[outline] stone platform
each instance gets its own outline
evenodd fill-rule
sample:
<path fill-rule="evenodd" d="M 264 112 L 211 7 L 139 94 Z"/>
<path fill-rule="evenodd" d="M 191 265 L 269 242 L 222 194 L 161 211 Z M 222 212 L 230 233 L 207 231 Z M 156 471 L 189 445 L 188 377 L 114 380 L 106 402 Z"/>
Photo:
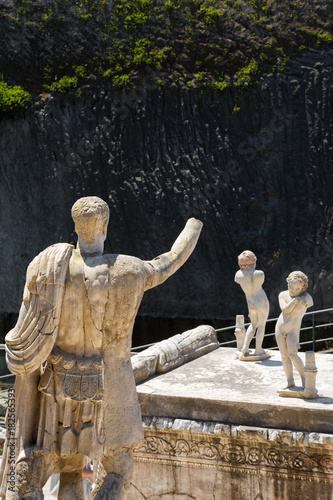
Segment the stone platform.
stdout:
<path fill-rule="evenodd" d="M 278 351 L 272 351 L 269 359 L 256 363 L 242 362 L 235 359 L 236 349 L 221 348 L 163 375 L 158 375 L 137 386 L 144 421 L 145 441 L 135 452 L 135 472 L 127 500 L 240 500 L 333 500 L 333 354 L 317 354 L 316 361 L 318 369 L 317 384 L 319 398 L 312 400 L 281 398 L 277 391 L 285 386 L 285 377 Z"/>
<path fill-rule="evenodd" d="M 174 418 L 216 421 L 232 424 L 275 428 L 298 431 L 333 433 L 333 353 L 316 354 L 318 398 L 314 400 L 283 398 L 279 396 L 278 391 L 287 385 L 279 351 L 271 351 L 271 357 L 261 362 L 243 362 L 236 359 L 236 349 L 228 348 L 220 348 L 169 372 L 152 378 L 137 386 L 142 416 L 166 416 Z M 295 384 L 300 383 L 299 376 L 295 373 Z M 305 360 L 305 353 L 300 353 L 301 358 Z"/>

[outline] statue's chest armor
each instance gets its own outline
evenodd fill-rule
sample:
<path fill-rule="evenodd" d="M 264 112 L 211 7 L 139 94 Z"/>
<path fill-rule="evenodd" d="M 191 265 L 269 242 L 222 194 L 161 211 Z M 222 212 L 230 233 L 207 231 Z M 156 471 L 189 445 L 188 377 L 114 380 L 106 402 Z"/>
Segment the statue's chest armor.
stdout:
<path fill-rule="evenodd" d="M 82 321 L 86 327 L 91 321 L 97 330 L 101 330 L 108 296 L 109 284 L 109 272 L 107 264 L 102 261 L 100 257 L 90 258 L 84 261 L 80 253 L 74 249 L 69 265 L 69 273 L 66 282 L 66 287 L 65 294 L 70 300 L 72 311 L 73 307 L 82 317 Z"/>

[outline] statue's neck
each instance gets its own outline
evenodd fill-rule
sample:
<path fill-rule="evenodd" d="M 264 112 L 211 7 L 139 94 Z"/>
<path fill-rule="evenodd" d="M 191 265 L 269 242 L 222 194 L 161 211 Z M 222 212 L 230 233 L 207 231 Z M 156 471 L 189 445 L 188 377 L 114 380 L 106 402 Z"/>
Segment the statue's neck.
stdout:
<path fill-rule="evenodd" d="M 104 250 L 104 240 L 102 236 L 100 236 L 93 241 L 91 242 L 87 242 L 79 238 L 78 237 L 77 248 L 81 254 L 94 254 L 98 253 L 102 254 Z"/>

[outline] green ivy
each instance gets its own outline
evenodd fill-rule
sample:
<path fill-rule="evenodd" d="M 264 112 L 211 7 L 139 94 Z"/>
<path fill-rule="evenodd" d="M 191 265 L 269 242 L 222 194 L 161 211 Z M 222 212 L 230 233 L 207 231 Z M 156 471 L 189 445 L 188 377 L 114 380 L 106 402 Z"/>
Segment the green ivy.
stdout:
<path fill-rule="evenodd" d="M 76 76 L 64 76 L 57 81 L 56 81 L 50 85 L 45 85 L 45 89 L 52 92 L 56 92 L 63 93 L 73 90 L 77 87 L 78 83 L 78 77 Z"/>
<path fill-rule="evenodd" d="M 80 78 L 85 78 L 87 75 L 87 69 L 86 65 L 80 65 L 78 66 L 74 66 L 73 69 L 76 76 Z"/>
<path fill-rule="evenodd" d="M 242 68 L 238 71 L 236 73 L 235 83 L 236 87 L 247 87 L 252 86 L 255 81 L 260 73 L 259 67 L 257 62 L 253 59 L 252 59 L 250 63 L 246 66 Z"/>
<path fill-rule="evenodd" d="M 0 14 L 3 21 L 9 23 L 8 36 L 18 40 L 25 31 L 40 32 L 34 39 L 33 52 L 39 50 L 38 44 L 40 40 L 45 41 L 40 58 L 25 58 L 25 54 L 11 54 L 10 77 L 5 73 L 4 78 L 11 81 L 17 75 L 17 84 L 25 77 L 30 89 L 37 94 L 44 89 L 51 92 L 64 93 L 75 90 L 89 78 L 89 83 L 107 78 L 112 85 L 118 88 L 129 87 L 137 84 L 149 73 L 151 81 L 159 86 L 176 84 L 222 91 L 231 90 L 236 101 L 242 94 L 256 85 L 262 74 L 285 70 L 289 58 L 300 55 L 311 48 L 322 49 L 333 47 L 333 16 L 331 3 L 307 2 L 300 0 L 163 0 L 158 2 L 154 0 L 55 0 L 48 2 L 29 0 L 13 0 Z M 54 44 L 56 38 L 60 43 Z"/>
<path fill-rule="evenodd" d="M 314 30 L 311 30 L 305 27 L 302 27 L 302 31 L 308 38 L 314 42 L 315 42 L 317 48 L 320 48 L 326 45 L 331 45 L 333 41 L 333 37 L 328 33 L 321 33 Z"/>
<path fill-rule="evenodd" d="M 231 87 L 231 85 L 230 83 L 222 82 L 217 82 L 215 85 L 215 86 L 220 92 L 224 92 Z"/>
<path fill-rule="evenodd" d="M 130 79 L 130 75 L 126 74 L 124 75 L 117 75 L 112 78 L 112 83 L 114 87 L 118 88 L 122 88 L 126 86 L 129 82 Z"/>
<path fill-rule="evenodd" d="M 133 53 L 133 62 L 137 67 L 144 66 L 160 65 L 167 57 L 163 49 L 159 50 L 154 49 L 150 41 L 146 39 L 141 39 L 136 41 Z"/>
<path fill-rule="evenodd" d="M 218 21 L 222 15 L 222 11 L 204 2 L 203 2 L 200 7 L 199 12 L 204 14 L 204 21 L 207 25 L 214 26 L 218 23 Z"/>
<path fill-rule="evenodd" d="M 31 94 L 26 91 L 20 86 L 11 86 L 1 80 L 0 85 L 0 113 L 4 114 L 8 114 L 14 112 L 25 109 L 30 103 L 32 99 Z"/>
<path fill-rule="evenodd" d="M 183 8 L 184 4 L 184 0 L 166 0 L 165 4 L 166 8 L 170 11 L 175 10 L 175 11 L 180 10 Z"/>

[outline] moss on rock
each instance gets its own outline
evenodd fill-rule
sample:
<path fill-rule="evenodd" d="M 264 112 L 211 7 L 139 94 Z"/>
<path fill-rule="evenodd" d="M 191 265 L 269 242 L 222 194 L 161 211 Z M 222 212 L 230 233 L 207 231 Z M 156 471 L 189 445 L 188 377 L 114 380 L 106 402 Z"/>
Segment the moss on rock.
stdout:
<path fill-rule="evenodd" d="M 15 0 L 11 2 L 0 0 L 0 29 L 3 34 L 3 49 L 0 55 L 0 69 L 6 81 L 15 86 L 20 85 L 34 95 L 45 91 L 57 93 L 71 91 L 107 79 L 114 87 L 127 89 L 145 79 L 157 86 L 177 84 L 186 87 L 200 87 L 204 92 L 211 88 L 223 91 L 233 88 L 236 98 L 255 85 L 261 75 L 283 70 L 289 58 L 311 49 L 321 49 L 333 46 L 333 11 L 331 2 L 291 0 L 112 0 L 81 0 L 77 2 L 70 0 Z M 1 101 L 0 109 L 5 110 Z"/>

